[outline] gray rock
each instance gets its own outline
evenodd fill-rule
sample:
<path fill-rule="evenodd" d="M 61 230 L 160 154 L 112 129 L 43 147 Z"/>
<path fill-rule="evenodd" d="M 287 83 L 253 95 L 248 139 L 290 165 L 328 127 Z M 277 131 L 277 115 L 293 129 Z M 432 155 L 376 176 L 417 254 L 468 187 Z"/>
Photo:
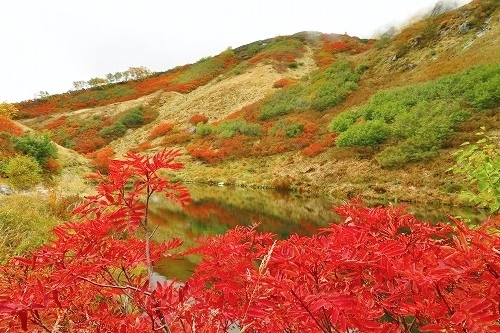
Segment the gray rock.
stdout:
<path fill-rule="evenodd" d="M 14 190 L 13 192 L 12 188 L 7 185 L 0 185 L 0 194 L 3 195 L 10 195 L 14 194 Z"/>
<path fill-rule="evenodd" d="M 465 22 L 461 24 L 458 29 L 459 34 L 465 34 L 470 30 L 469 23 L 467 22 Z"/>

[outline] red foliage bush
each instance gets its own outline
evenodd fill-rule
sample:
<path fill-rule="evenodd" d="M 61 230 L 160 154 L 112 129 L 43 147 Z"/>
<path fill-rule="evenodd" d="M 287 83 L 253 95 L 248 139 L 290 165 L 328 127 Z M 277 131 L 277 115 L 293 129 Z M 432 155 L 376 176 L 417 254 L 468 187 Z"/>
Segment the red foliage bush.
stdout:
<path fill-rule="evenodd" d="M 66 125 L 67 116 L 62 116 L 44 126 L 44 129 L 51 130 L 53 130 L 62 127 Z"/>
<path fill-rule="evenodd" d="M 281 88 L 288 87 L 292 85 L 297 84 L 297 80 L 287 78 L 283 78 L 278 80 L 273 83 L 273 88 Z"/>
<path fill-rule="evenodd" d="M 173 129 L 174 125 L 173 123 L 165 122 L 156 126 L 150 133 L 148 137 L 151 141 L 152 140 L 158 137 L 163 136 L 167 133 L 171 131 Z"/>
<path fill-rule="evenodd" d="M 193 125 L 196 125 L 201 122 L 202 123 L 207 123 L 209 119 L 208 118 L 207 116 L 199 114 L 193 114 L 189 119 L 189 123 Z"/>
<path fill-rule="evenodd" d="M 314 142 L 302 151 L 301 154 L 304 156 L 310 157 L 315 156 L 323 152 L 329 147 L 333 146 L 335 142 L 335 140 L 338 135 L 337 133 L 329 133 L 322 142 Z"/>
<path fill-rule="evenodd" d="M 88 154 L 93 152 L 99 149 L 107 144 L 107 141 L 99 135 L 99 129 L 91 127 L 85 131 L 74 136 L 72 140 L 76 143 L 73 147 L 74 150 L 82 154 Z"/>
<path fill-rule="evenodd" d="M 176 145 L 185 143 L 190 141 L 193 137 L 192 133 L 186 131 L 182 132 L 181 132 L 169 134 L 165 136 L 162 140 L 161 145 L 168 147 L 172 145 Z"/>
<path fill-rule="evenodd" d="M 312 144 L 303 150 L 302 150 L 301 154 L 304 156 L 310 157 L 315 156 L 321 153 L 326 150 L 326 147 L 325 147 L 319 143 L 313 142 Z"/>
<path fill-rule="evenodd" d="M 50 159 L 45 160 L 43 167 L 45 171 L 46 171 L 53 174 L 58 174 L 61 170 L 62 168 L 58 161 L 52 158 L 48 158 Z"/>
<path fill-rule="evenodd" d="M 186 147 L 189 154 L 194 158 L 196 158 L 208 163 L 214 164 L 221 161 L 224 157 L 224 151 L 219 149 L 214 149 L 210 144 L 205 143 L 200 145 L 196 144 L 191 144 Z"/>
<path fill-rule="evenodd" d="M 227 332 L 230 327 L 238 327 L 240 331 L 263 332 L 388 332 L 500 332 L 500 239 L 499 234 L 500 216 L 493 217 L 474 230 L 459 220 L 453 220 L 455 226 L 443 223 L 434 225 L 418 220 L 402 208 L 364 207 L 358 200 L 333 209 L 345 220 L 339 224 L 332 224 L 309 237 L 294 235 L 281 241 L 269 233 L 256 232 L 256 227 L 236 227 L 222 235 L 200 239 L 196 248 L 186 251 L 184 255 L 200 254 L 201 261 L 186 282 L 168 280 L 153 282 L 152 264 L 178 246 L 179 240 L 158 244 L 150 242 L 151 232 L 147 217 L 148 203 L 154 192 L 165 191 L 168 198 L 185 205 L 190 199 L 186 188 L 157 176 L 160 168 L 179 170 L 183 165 L 174 161 L 179 155 L 179 151 L 164 151 L 151 157 L 128 154 L 125 160 L 111 162 L 109 176 L 93 175 L 98 182 L 97 193 L 76 209 L 74 214 L 81 217 L 80 221 L 68 222 L 55 228 L 53 242 L 43 246 L 28 257 L 13 258 L 0 269 L 0 329 L 7 331 L 50 331 L 53 326 L 64 332 L 96 331 L 101 332 Z M 131 236 L 139 230 L 145 235 L 142 241 Z M 209 214 L 213 207 L 202 205 L 199 209 Z"/>
<path fill-rule="evenodd" d="M 12 142 L 10 134 L 8 134 L 5 132 L 0 132 L 0 161 L 2 161 L 7 159 L 16 155 L 16 151 L 14 148 L 13 142 Z"/>
<path fill-rule="evenodd" d="M 110 147 L 106 147 L 98 150 L 91 154 L 90 156 L 92 159 L 92 165 L 95 169 L 104 174 L 108 174 L 109 170 L 109 167 L 113 158 L 115 154 L 114 150 Z"/>
<path fill-rule="evenodd" d="M 347 51 L 351 49 L 351 46 L 346 43 L 347 42 L 341 41 L 335 41 L 329 43 L 327 42 L 323 44 L 322 49 L 327 52 L 330 53 L 335 53 Z"/>
<path fill-rule="evenodd" d="M 0 132 L 6 132 L 11 134 L 15 136 L 19 136 L 23 134 L 23 129 L 14 123 L 13 121 L 6 117 L 0 116 Z"/>

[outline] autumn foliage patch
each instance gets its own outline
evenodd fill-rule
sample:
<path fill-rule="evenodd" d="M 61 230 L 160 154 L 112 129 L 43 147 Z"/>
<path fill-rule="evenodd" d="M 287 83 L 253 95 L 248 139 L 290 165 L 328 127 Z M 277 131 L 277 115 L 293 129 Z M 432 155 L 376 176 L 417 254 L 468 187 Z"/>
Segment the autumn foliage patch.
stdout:
<path fill-rule="evenodd" d="M 193 125 L 197 125 L 199 123 L 204 123 L 204 124 L 208 122 L 208 117 L 204 115 L 198 114 L 193 114 L 189 119 L 189 123 Z"/>
<path fill-rule="evenodd" d="M 173 129 L 174 125 L 173 123 L 165 122 L 156 126 L 150 133 L 148 137 L 151 140 L 164 135 L 169 132 Z"/>
<path fill-rule="evenodd" d="M 281 78 L 273 83 L 273 88 L 282 88 L 290 86 L 298 83 L 297 80 L 286 78 Z"/>
<path fill-rule="evenodd" d="M 23 132 L 22 128 L 21 128 L 8 118 L 4 116 L 0 115 L 0 132 L 6 132 L 15 136 L 20 136 Z"/>

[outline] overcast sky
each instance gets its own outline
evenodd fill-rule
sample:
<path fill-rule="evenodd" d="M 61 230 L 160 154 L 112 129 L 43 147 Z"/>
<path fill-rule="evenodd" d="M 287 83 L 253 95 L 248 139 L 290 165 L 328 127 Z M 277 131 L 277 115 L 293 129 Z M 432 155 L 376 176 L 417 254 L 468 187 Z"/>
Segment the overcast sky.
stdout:
<path fill-rule="evenodd" d="M 73 81 L 86 80 L 134 67 L 144 66 L 153 71 L 164 71 L 179 65 L 195 62 L 203 57 L 217 55 L 229 46 L 234 48 L 257 40 L 304 31 L 318 31 L 326 33 L 343 33 L 368 39 L 390 25 L 400 25 L 420 10 L 432 8 L 436 0 L 199 0 L 0 0 L 0 101 L 15 102 L 34 98 L 39 91 L 46 91 L 51 94 L 65 92 L 71 89 Z"/>

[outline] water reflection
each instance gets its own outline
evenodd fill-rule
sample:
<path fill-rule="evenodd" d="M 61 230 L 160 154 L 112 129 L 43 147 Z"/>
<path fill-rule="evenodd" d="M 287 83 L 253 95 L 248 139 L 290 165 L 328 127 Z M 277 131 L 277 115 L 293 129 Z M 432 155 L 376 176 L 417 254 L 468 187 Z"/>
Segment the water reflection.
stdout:
<path fill-rule="evenodd" d="M 344 200 L 319 197 L 300 197 L 288 194 L 268 190 L 231 187 L 188 185 L 193 202 L 183 209 L 161 196 L 154 197 L 150 211 L 150 221 L 159 226 L 155 236 L 156 241 L 166 240 L 176 237 L 184 240 L 183 250 L 193 246 L 195 241 L 198 237 L 220 234 L 238 225 L 250 225 L 256 223 L 260 224 L 258 230 L 276 234 L 278 238 L 286 238 L 292 234 L 310 235 L 331 222 L 339 222 L 340 218 L 331 209 L 332 205 L 341 205 Z M 449 221 L 448 214 L 469 219 L 473 224 L 484 220 L 485 214 L 466 208 L 443 206 L 428 206 L 408 205 L 406 211 L 413 214 L 419 219 L 432 222 Z M 167 260 L 161 263 L 156 269 L 166 277 L 174 276 L 181 279 L 186 278 L 195 266 L 197 258 L 192 257 L 181 260 Z M 367 202 L 369 206 L 391 203 Z"/>

